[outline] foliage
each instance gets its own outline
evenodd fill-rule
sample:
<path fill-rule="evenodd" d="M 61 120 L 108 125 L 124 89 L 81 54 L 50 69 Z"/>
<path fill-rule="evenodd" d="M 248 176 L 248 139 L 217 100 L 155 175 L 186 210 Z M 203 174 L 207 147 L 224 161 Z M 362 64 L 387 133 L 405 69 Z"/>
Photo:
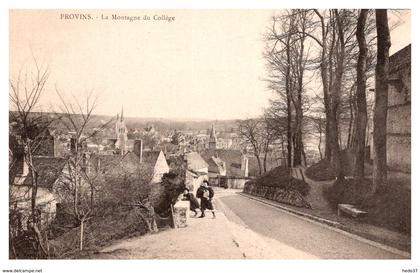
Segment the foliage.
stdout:
<path fill-rule="evenodd" d="M 185 136 L 180 132 L 175 130 L 171 138 L 171 143 L 175 145 L 180 145 L 185 144 Z"/>
<path fill-rule="evenodd" d="M 170 210 L 170 205 L 174 205 L 178 197 L 183 191 L 185 187 L 186 164 L 182 155 L 171 160 L 169 164 L 170 164 L 171 171 L 163 175 L 162 179 L 161 188 L 162 194 L 159 199 L 156 206 L 156 211 L 161 214 L 167 214 Z"/>
<path fill-rule="evenodd" d="M 129 172 L 124 164 L 117 164 L 104 171 L 100 171 L 100 175 L 95 176 L 95 189 L 94 202 L 91 217 L 86 223 L 84 229 L 84 246 L 83 251 L 79 250 L 79 243 L 80 226 L 76 223 L 73 228 L 60 233 L 51 243 L 54 249 L 56 258 L 78 257 L 105 245 L 109 244 L 111 241 L 129 236 L 141 235 L 150 231 L 154 215 L 151 215 L 150 208 L 152 208 L 150 198 L 150 182 L 152 175 L 151 168 L 146 164 L 139 165 L 137 169 Z M 68 216 L 72 216 L 72 198 L 69 198 L 67 204 L 61 204 L 64 211 L 67 206 Z M 65 229 L 66 223 L 56 223 L 54 227 L 56 233 L 61 229 Z"/>
<path fill-rule="evenodd" d="M 335 179 L 335 172 L 330 163 L 327 159 L 323 159 L 318 162 L 312 165 L 306 169 L 305 173 L 307 177 L 315 181 L 325 181 Z"/>
<path fill-rule="evenodd" d="M 281 166 L 275 168 L 264 174 L 260 177 L 255 180 L 246 183 L 252 183 L 261 184 L 267 186 L 276 187 L 288 190 L 296 190 L 304 196 L 308 194 L 310 190 L 310 186 L 305 182 L 299 179 L 292 177 L 291 173 L 291 169 Z"/>
<path fill-rule="evenodd" d="M 353 204 L 368 212 L 369 217 L 364 220 L 365 222 L 407 234 L 411 234 L 411 194 L 410 190 L 399 184 L 398 181 L 392 181 L 388 187 L 380 192 L 373 195 L 369 193 L 372 186 L 372 179 L 364 179 L 358 188 L 353 187 L 355 182 L 353 179 L 344 179 L 335 182 L 332 186 L 324 188 L 323 194 L 335 210 L 338 204 L 343 203 L 348 203 Z"/>
<path fill-rule="evenodd" d="M 54 239 L 50 243 L 50 248 L 54 249 L 55 257 L 60 259 L 71 258 L 81 258 L 88 253 L 99 249 L 109 244 L 115 240 L 135 236 L 142 235 L 148 232 L 147 224 L 139 218 L 140 208 L 129 208 L 125 206 L 118 206 L 113 208 L 112 213 L 105 214 L 101 216 L 96 216 L 86 223 L 85 232 L 85 246 L 84 251 L 79 251 L 79 246 L 78 235 L 80 232 L 80 227 L 76 227 Z"/>

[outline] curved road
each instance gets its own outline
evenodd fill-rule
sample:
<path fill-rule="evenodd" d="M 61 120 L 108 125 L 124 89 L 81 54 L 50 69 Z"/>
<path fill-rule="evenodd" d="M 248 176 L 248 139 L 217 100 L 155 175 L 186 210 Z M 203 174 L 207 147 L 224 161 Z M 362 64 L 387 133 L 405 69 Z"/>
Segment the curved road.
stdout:
<path fill-rule="evenodd" d="M 221 196 L 217 199 L 223 203 L 218 208 L 223 211 L 229 220 L 241 225 L 245 225 L 258 234 L 271 246 L 281 252 L 290 254 L 287 258 L 298 258 L 344 259 L 404 259 L 404 257 L 339 232 L 329 227 L 316 223 L 307 220 L 288 213 L 280 209 L 271 207 L 237 194 L 231 195 Z"/>

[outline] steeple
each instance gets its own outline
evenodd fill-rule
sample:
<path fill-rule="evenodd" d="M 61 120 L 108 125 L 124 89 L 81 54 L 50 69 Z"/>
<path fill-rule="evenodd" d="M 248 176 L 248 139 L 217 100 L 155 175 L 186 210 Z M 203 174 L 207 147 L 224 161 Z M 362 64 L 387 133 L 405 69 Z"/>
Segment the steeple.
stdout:
<path fill-rule="evenodd" d="M 128 131 L 124 121 L 123 112 L 123 107 L 122 105 L 120 114 L 121 115 L 117 114 L 117 118 L 115 131 L 117 140 L 115 144 L 115 147 L 119 149 L 121 152 L 121 154 L 125 154 L 127 149 L 126 144 L 128 139 L 127 134 Z"/>
<path fill-rule="evenodd" d="M 212 128 L 210 132 L 210 139 L 216 139 L 216 135 L 215 128 L 214 124 L 212 124 Z"/>
<path fill-rule="evenodd" d="M 212 127 L 210 132 L 209 141 L 209 149 L 211 150 L 215 150 L 217 146 L 217 142 L 215 128 L 214 124 L 212 124 Z"/>

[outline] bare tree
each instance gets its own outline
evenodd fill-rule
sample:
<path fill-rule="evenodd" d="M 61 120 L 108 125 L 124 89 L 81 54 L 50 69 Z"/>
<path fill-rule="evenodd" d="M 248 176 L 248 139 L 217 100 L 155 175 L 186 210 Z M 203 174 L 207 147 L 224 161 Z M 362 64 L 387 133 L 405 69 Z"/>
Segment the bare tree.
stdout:
<path fill-rule="evenodd" d="M 88 175 L 87 170 L 87 158 L 86 151 L 83 147 L 88 139 L 92 137 L 108 125 L 113 119 L 101 125 L 99 129 L 91 131 L 88 130 L 93 121 L 93 114 L 98 104 L 98 97 L 94 96 L 93 90 L 88 93 L 83 104 L 80 103 L 78 99 L 73 96 L 73 100 L 67 100 L 61 95 L 60 91 L 56 87 L 56 92 L 60 98 L 61 104 L 60 108 L 62 123 L 68 130 L 74 134 L 72 138 L 71 149 L 70 155 L 67 158 L 66 168 L 63 175 L 72 192 L 71 198 L 72 206 L 72 212 L 75 220 L 80 229 L 80 234 L 79 249 L 83 251 L 84 231 L 84 224 L 91 218 L 93 211 L 93 205 L 95 188 L 94 184 L 96 180 Z"/>
<path fill-rule="evenodd" d="M 267 50 L 264 55 L 267 61 L 267 66 L 269 73 L 268 77 L 266 80 L 269 84 L 269 88 L 273 90 L 279 97 L 280 101 L 273 100 L 271 109 L 272 117 L 276 117 L 282 119 L 283 115 L 287 117 L 287 128 L 286 132 L 287 146 L 287 165 L 292 167 L 292 151 L 293 147 L 292 126 L 292 92 L 291 69 L 291 63 L 292 59 L 291 54 L 291 50 L 292 36 L 291 32 L 295 24 L 295 16 L 282 16 L 278 17 L 274 16 L 272 19 L 272 26 L 266 36 L 267 44 Z M 284 106 L 282 103 L 283 100 L 287 102 Z M 280 24 L 280 34 L 277 29 Z"/>
<path fill-rule="evenodd" d="M 359 54 L 357 66 L 357 76 L 356 103 L 357 107 L 356 122 L 356 159 L 354 176 L 356 183 L 364 179 L 364 163 L 365 155 L 366 137 L 367 115 L 366 88 L 366 77 L 367 63 L 368 47 L 365 36 L 365 30 L 368 10 L 362 9 L 359 15 L 356 34 L 359 46 Z"/>
<path fill-rule="evenodd" d="M 305 89 L 304 79 L 308 64 L 309 48 L 306 50 L 306 36 L 309 12 L 303 10 L 290 10 L 279 16 L 272 17 L 272 26 L 266 35 L 267 49 L 264 55 L 267 61 L 267 69 L 269 73 L 266 79 L 269 88 L 273 90 L 279 97 L 271 101 L 271 116 L 281 118 L 286 117 L 287 121 L 287 162 L 289 166 L 302 164 L 302 155 L 304 158 L 303 131 L 303 108 L 306 98 L 304 93 Z M 276 110 L 277 114 L 273 115 Z M 286 101 L 285 105 L 282 101 Z"/>
<path fill-rule="evenodd" d="M 271 152 L 271 148 L 270 148 L 274 141 L 278 139 L 278 129 L 273 127 L 273 124 L 275 124 L 275 120 L 273 123 L 272 118 L 266 115 L 265 114 L 262 121 L 261 130 L 262 128 L 261 135 L 262 133 L 261 140 L 263 144 L 263 164 L 264 172 L 268 171 L 267 165 L 267 161 L 269 153 Z"/>
<path fill-rule="evenodd" d="M 9 92 L 9 99 L 12 110 L 10 113 L 10 122 L 15 122 L 18 127 L 13 130 L 17 130 L 17 134 L 20 139 L 20 144 L 23 148 L 23 159 L 28 168 L 31 177 L 30 194 L 30 201 L 31 205 L 30 214 L 30 222 L 28 228 L 32 230 L 32 234 L 41 252 L 41 255 L 46 256 L 47 252 L 42 243 L 42 239 L 40 233 L 39 220 L 37 216 L 37 203 L 38 185 L 39 171 L 34 163 L 34 154 L 41 144 L 45 135 L 46 131 L 53 120 L 47 116 L 42 112 L 34 113 L 39 110 L 39 101 L 45 90 L 45 86 L 49 76 L 49 70 L 47 66 L 43 66 L 38 63 L 37 59 L 33 56 L 33 60 L 35 68 L 33 72 L 24 72 L 20 71 L 17 77 L 9 80 L 10 91 Z"/>
<path fill-rule="evenodd" d="M 261 138 L 261 121 L 257 119 L 247 119 L 239 121 L 238 128 L 239 133 L 246 141 L 248 143 L 253 147 L 253 151 L 258 163 L 259 169 L 260 176 L 263 172 L 263 167 L 260 156 L 263 152 L 264 144 Z"/>
<path fill-rule="evenodd" d="M 388 96 L 388 81 L 389 59 L 389 49 L 391 45 L 387 11 L 386 9 L 379 9 L 375 11 L 376 16 L 377 38 L 377 61 L 375 79 L 375 98 L 374 121 L 373 137 L 374 143 L 374 154 L 373 183 L 372 192 L 375 193 L 379 191 L 385 187 L 387 182 L 387 130 L 387 118 Z"/>

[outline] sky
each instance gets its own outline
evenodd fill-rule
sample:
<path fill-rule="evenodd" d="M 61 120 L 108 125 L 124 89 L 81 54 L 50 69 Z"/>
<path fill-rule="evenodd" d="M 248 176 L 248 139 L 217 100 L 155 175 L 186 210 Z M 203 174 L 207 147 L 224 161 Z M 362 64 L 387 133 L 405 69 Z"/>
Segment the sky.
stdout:
<path fill-rule="evenodd" d="M 56 89 L 68 99 L 75 98 L 81 101 L 91 89 L 100 98 L 96 113 L 114 115 L 124 106 L 124 115 L 134 117 L 145 117 L 191 119 L 230 119 L 254 117 L 260 114 L 271 96 L 263 79 L 265 75 L 265 62 L 262 56 L 264 45 L 262 36 L 269 24 L 270 18 L 276 11 L 270 10 L 11 10 L 10 15 L 10 79 L 15 78 L 18 72 L 33 69 L 32 55 L 36 57 L 39 63 L 49 67 L 50 75 L 40 104 L 43 110 L 53 108 L 60 104 Z M 409 11 L 403 11 L 396 14 L 391 14 L 391 22 L 401 22 L 391 33 L 391 54 L 411 42 L 411 20 Z M 93 18 L 89 20 L 66 19 L 70 14 L 87 13 Z M 118 16 L 139 16 L 142 20 L 112 20 L 114 14 Z M 151 20 L 144 20 L 145 14 Z M 108 16 L 108 21 L 101 18 Z M 165 20 L 155 20 L 159 17 Z"/>

